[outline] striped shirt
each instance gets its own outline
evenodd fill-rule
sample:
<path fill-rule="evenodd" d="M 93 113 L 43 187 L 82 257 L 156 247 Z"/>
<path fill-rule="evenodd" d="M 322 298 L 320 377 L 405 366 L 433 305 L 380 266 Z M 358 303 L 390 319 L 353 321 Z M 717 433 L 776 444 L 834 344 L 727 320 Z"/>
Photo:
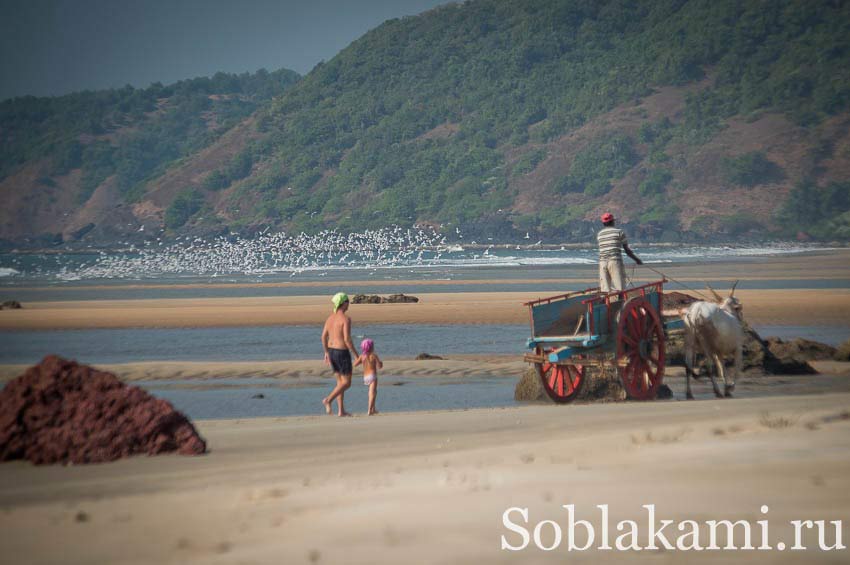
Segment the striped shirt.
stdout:
<path fill-rule="evenodd" d="M 615 227 L 606 227 L 599 231 L 597 235 L 597 239 L 599 248 L 599 254 L 600 260 L 606 260 L 617 259 L 622 261 L 622 247 L 627 244 L 626 236 L 623 230 Z"/>

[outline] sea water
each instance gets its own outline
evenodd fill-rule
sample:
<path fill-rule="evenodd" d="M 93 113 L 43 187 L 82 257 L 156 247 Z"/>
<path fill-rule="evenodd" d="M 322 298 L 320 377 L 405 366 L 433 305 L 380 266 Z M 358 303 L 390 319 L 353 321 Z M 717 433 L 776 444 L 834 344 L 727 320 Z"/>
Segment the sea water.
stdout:
<path fill-rule="evenodd" d="M 50 352 L 88 364 L 108 364 L 150 361 L 272 361 L 311 359 L 321 362 L 320 328 L 313 326 L 273 326 L 267 327 L 198 328 L 53 330 L 45 331 L 0 331 L 0 364 L 33 364 Z M 354 326 L 353 338 L 357 342 L 367 337 L 374 340 L 381 355 L 412 358 L 422 352 L 446 357 L 469 354 L 522 356 L 530 331 L 528 325 L 494 325 L 375 324 Z M 802 337 L 835 346 L 850 338 L 850 324 L 843 326 L 754 326 L 762 337 L 775 336 L 787 339 Z"/>
<path fill-rule="evenodd" d="M 312 242 L 316 248 L 281 248 L 293 244 L 270 240 L 265 248 L 261 242 L 245 240 L 242 244 L 224 244 L 214 241 L 197 244 L 147 245 L 141 248 L 115 252 L 28 254 L 0 253 L 0 286 L 15 286 L 54 283 L 106 283 L 113 281 L 171 284 L 179 283 L 323 281 L 422 280 L 472 280 L 483 277 L 520 280 L 529 278 L 529 270 L 552 274 L 546 267 L 579 267 L 576 272 L 593 273 L 598 260 L 596 248 L 544 248 L 531 245 L 516 246 L 426 247 L 404 243 L 394 248 L 384 247 L 356 251 L 324 249 L 319 242 Z M 772 243 L 756 246 L 642 246 L 636 250 L 647 265 L 746 260 L 761 257 L 824 251 L 832 248 L 792 243 Z"/>
<path fill-rule="evenodd" d="M 81 362 L 105 364 L 150 361 L 271 361 L 301 359 L 316 359 L 320 364 L 323 353 L 320 338 L 321 328 L 316 326 L 274 326 L 264 327 L 125 329 L 50 330 L 46 331 L 0 331 L 0 364 L 34 364 L 49 353 L 75 359 Z M 462 354 L 513 354 L 521 357 L 529 329 L 527 325 L 437 325 L 417 324 L 405 325 L 378 324 L 354 326 L 352 335 L 356 343 L 367 337 L 375 341 L 379 354 L 391 356 L 412 358 L 422 352 L 442 356 Z"/>

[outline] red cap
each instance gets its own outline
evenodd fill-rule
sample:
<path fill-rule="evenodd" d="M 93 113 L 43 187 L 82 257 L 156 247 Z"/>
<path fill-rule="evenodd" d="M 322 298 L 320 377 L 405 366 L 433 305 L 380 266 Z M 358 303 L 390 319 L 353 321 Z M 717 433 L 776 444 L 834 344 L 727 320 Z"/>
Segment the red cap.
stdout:
<path fill-rule="evenodd" d="M 601 220 L 604 224 L 609 222 L 614 221 L 614 216 L 610 213 L 605 213 L 601 216 Z"/>

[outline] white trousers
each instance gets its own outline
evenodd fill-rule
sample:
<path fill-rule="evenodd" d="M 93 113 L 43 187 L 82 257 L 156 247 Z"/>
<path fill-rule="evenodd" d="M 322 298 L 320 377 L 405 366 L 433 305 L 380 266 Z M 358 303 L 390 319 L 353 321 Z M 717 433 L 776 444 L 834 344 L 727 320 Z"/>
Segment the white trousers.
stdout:
<path fill-rule="evenodd" d="M 615 290 L 620 291 L 625 289 L 625 270 L 624 265 L 621 259 L 612 259 L 604 260 L 600 259 L 599 268 L 600 289 L 604 294 Z"/>

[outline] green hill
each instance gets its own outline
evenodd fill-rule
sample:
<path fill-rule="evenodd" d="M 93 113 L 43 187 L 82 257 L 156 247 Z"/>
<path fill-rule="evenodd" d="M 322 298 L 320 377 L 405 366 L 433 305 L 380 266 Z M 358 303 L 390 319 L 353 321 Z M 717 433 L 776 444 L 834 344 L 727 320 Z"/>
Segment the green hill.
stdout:
<path fill-rule="evenodd" d="M 180 164 L 182 159 L 208 147 L 298 80 L 299 74 L 289 70 L 261 71 L 239 75 L 218 73 L 212 77 L 186 80 L 166 86 L 156 83 L 145 89 L 125 88 L 100 91 L 88 91 L 51 98 L 21 97 L 0 102 L 0 195 L 6 204 L 5 213 L 0 218 L 0 237 L 19 239 L 29 236 L 43 242 L 57 239 L 60 234 L 38 229 L 42 226 L 55 226 L 87 204 L 97 188 L 108 182 L 119 197 L 118 204 L 138 202 L 145 194 L 151 182 L 169 168 Z M 108 222 L 109 218 L 91 218 Z"/>
<path fill-rule="evenodd" d="M 382 24 L 315 69 L 233 129 L 241 134 L 221 137 L 207 146 L 180 143 L 154 167 L 103 170 L 83 164 L 84 188 L 114 173 L 123 202 L 144 225 L 165 225 L 170 233 L 277 228 L 311 231 L 330 226 L 345 230 L 418 222 L 461 225 L 468 232 L 502 238 L 529 231 L 560 240 L 588 238 L 600 210 L 613 210 L 639 238 L 686 239 L 779 236 L 850 237 L 850 3 L 839 1 L 744 2 L 723 0 L 561 1 L 473 0 Z M 37 157 L 38 151 L 17 156 L 14 167 Z M 78 164 L 57 159 L 59 175 Z M 162 129 L 164 140 L 180 137 Z"/>

